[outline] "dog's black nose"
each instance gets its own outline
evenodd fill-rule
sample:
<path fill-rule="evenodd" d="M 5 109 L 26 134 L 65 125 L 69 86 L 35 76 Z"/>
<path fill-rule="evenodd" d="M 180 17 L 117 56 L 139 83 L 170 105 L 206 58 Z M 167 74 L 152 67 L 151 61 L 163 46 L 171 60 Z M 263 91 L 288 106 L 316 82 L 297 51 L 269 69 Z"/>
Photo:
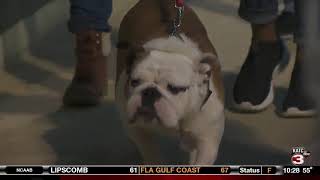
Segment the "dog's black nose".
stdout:
<path fill-rule="evenodd" d="M 155 88 L 148 88 L 142 91 L 142 106 L 150 107 L 154 105 L 155 101 L 159 99 L 161 97 L 161 93 Z"/>

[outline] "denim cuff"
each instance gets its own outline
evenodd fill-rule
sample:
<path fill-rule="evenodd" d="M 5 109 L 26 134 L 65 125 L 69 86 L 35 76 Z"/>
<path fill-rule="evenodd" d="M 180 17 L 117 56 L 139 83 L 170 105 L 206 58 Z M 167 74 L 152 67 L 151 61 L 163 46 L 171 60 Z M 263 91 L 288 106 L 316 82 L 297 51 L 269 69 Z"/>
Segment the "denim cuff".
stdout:
<path fill-rule="evenodd" d="M 277 12 L 271 12 L 273 13 L 267 12 L 255 12 L 241 11 L 240 9 L 239 14 L 239 16 L 244 20 L 252 24 L 267 24 L 275 20 L 278 16 Z"/>
<path fill-rule="evenodd" d="M 282 11 L 294 13 L 295 11 L 295 5 L 293 0 L 284 0 L 285 4 L 284 10 Z"/>
<path fill-rule="evenodd" d="M 239 12 L 238 12 L 240 17 L 245 20 L 253 24 L 266 24 L 271 22 L 277 18 L 278 14 L 278 4 L 277 0 L 241 0 L 240 5 Z"/>
<path fill-rule="evenodd" d="M 100 20 L 95 18 L 84 16 L 71 16 L 71 17 L 68 23 L 68 28 L 71 33 L 76 33 L 81 31 L 94 30 L 102 32 L 110 32 L 112 28 L 106 19 L 104 19 Z"/>

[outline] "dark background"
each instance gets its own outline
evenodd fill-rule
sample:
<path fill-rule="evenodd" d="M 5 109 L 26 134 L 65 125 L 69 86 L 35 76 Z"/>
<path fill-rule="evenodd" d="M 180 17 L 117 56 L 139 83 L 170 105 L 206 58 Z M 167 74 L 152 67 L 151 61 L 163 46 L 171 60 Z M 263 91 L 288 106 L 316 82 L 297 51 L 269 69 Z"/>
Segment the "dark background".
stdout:
<path fill-rule="evenodd" d="M 19 21 L 19 19 L 22 19 L 31 15 L 37 11 L 40 8 L 51 1 L 53 0 L 32 0 L 32 4 L 29 0 L 1 0 L 0 5 L 0 33 L 2 33 L 13 25 Z"/>

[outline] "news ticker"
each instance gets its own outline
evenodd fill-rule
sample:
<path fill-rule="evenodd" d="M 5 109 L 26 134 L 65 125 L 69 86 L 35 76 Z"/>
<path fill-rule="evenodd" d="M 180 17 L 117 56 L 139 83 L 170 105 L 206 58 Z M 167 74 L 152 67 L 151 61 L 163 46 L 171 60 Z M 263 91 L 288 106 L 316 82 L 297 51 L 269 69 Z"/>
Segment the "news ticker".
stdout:
<path fill-rule="evenodd" d="M 320 166 L 0 166 L 0 175 L 320 175 Z"/>

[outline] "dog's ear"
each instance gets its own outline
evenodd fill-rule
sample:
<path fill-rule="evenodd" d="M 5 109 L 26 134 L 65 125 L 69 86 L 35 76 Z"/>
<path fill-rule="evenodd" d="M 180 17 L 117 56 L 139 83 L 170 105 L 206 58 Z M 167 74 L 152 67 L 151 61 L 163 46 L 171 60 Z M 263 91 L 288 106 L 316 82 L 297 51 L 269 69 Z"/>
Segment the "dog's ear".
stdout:
<path fill-rule="evenodd" d="M 137 45 L 133 45 L 131 49 L 132 56 L 134 59 L 138 59 L 143 57 L 144 55 L 145 57 L 146 51 L 143 47 L 144 46 Z"/>
<path fill-rule="evenodd" d="M 129 49 L 129 54 L 127 58 L 127 73 L 129 74 L 132 72 L 130 72 L 135 64 L 136 64 L 142 59 L 147 56 L 148 52 L 149 53 L 143 46 L 135 44 L 136 45 L 131 45 L 131 47 Z"/>
<path fill-rule="evenodd" d="M 198 69 L 200 74 L 206 75 L 206 78 L 204 79 L 208 80 L 211 76 L 213 71 L 220 70 L 217 68 L 220 68 L 220 64 L 218 59 L 216 55 L 210 53 L 206 53 L 202 58 L 199 64 L 199 68 Z"/>

